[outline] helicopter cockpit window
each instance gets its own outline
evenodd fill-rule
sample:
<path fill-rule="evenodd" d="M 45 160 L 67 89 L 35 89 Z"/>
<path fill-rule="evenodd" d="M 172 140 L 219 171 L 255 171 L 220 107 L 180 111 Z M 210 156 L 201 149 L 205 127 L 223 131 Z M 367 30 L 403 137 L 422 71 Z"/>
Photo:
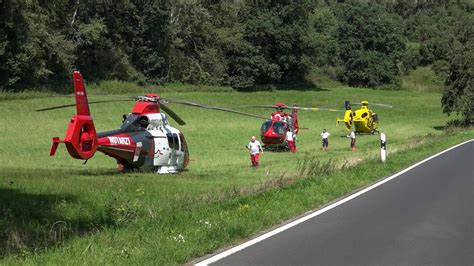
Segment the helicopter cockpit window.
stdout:
<path fill-rule="evenodd" d="M 363 118 L 367 117 L 368 113 L 366 112 L 365 112 L 360 116 Z"/>
<path fill-rule="evenodd" d="M 285 123 L 281 122 L 275 122 L 273 125 L 273 129 L 275 133 L 280 134 L 285 134 L 285 132 L 286 128 Z"/>
<path fill-rule="evenodd" d="M 169 148 L 174 149 L 174 144 L 173 135 L 171 133 L 167 133 L 166 135 L 167 137 Z"/>
<path fill-rule="evenodd" d="M 262 134 L 268 131 L 272 125 L 272 122 L 271 121 L 267 121 L 262 124 L 261 132 Z"/>
<path fill-rule="evenodd" d="M 179 136 L 177 134 L 167 133 L 167 137 L 169 148 L 179 150 L 180 148 Z"/>

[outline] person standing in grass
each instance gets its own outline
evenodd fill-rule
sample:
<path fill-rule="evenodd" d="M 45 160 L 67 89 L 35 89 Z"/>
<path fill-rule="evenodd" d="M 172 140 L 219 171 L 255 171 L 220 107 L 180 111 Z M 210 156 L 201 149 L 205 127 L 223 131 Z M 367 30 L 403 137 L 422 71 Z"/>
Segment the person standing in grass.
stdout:
<path fill-rule="evenodd" d="M 330 133 L 325 129 L 324 128 L 322 134 L 321 132 L 322 143 L 322 147 L 321 149 L 325 151 L 328 151 L 328 139 L 330 135 Z"/>
<path fill-rule="evenodd" d="M 290 149 L 292 153 L 294 153 L 296 152 L 296 148 L 294 140 L 294 133 L 290 130 L 292 129 L 288 128 L 286 134 L 286 140 Z"/>
<path fill-rule="evenodd" d="M 248 145 L 246 147 L 250 152 L 250 156 L 252 167 L 258 167 L 259 165 L 259 156 L 260 150 L 263 156 L 263 149 L 260 143 L 256 138 L 255 136 L 252 136 L 250 141 Z"/>
<path fill-rule="evenodd" d="M 355 147 L 356 142 L 356 138 L 354 130 L 353 132 L 352 130 L 350 134 L 351 142 L 351 149 L 353 152 L 357 149 Z"/>

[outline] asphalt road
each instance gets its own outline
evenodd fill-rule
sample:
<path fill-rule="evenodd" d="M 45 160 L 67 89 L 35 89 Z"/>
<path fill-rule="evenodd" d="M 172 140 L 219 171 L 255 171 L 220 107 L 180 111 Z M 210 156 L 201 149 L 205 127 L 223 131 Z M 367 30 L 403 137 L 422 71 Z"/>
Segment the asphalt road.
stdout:
<path fill-rule="evenodd" d="M 474 140 L 430 160 L 386 183 L 324 213 L 222 259 L 211 265 L 474 265 Z"/>

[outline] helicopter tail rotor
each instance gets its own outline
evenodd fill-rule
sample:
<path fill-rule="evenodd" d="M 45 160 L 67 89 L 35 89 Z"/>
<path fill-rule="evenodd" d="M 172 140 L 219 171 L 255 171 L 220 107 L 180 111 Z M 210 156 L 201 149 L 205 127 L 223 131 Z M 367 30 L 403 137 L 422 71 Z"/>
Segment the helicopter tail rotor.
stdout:
<path fill-rule="evenodd" d="M 64 143 L 70 155 L 75 158 L 86 160 L 92 157 L 97 149 L 98 143 L 98 138 L 90 112 L 82 75 L 79 71 L 74 71 L 73 75 L 75 96 L 76 100 L 76 114 L 70 119 L 65 139 L 60 141 L 59 137 L 54 137 L 52 140 L 52 146 L 50 152 L 50 156 L 54 156 L 56 152 L 57 148 L 60 143 Z"/>
<path fill-rule="evenodd" d="M 344 118 L 342 119 L 341 119 L 338 117 L 337 116 L 336 122 L 336 126 L 339 125 L 340 122 L 343 122 L 346 127 L 346 129 L 350 131 L 352 128 L 353 117 L 351 105 L 349 101 L 345 101 L 345 108 L 346 110 L 344 114 Z"/>

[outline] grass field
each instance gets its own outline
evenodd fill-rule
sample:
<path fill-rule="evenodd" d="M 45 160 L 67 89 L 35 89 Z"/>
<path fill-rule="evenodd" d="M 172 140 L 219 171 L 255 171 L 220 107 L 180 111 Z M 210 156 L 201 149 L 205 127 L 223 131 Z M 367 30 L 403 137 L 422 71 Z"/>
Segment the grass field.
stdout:
<path fill-rule="evenodd" d="M 32 112 L 37 108 L 72 103 L 72 98 L 50 97 L 37 93 L 33 99 L 25 95 L 0 95 L 0 107 L 2 111 L 0 135 L 0 253 L 1 263 L 14 264 L 18 262 L 48 264 L 65 262 L 95 264 L 180 264 L 248 236 L 343 195 L 411 163 L 443 147 L 474 137 L 474 130 L 444 132 L 443 128 L 448 118 L 441 113 L 440 95 L 436 93 L 374 90 L 338 87 L 324 90 L 297 90 L 243 93 L 233 92 L 165 92 L 162 96 L 191 100 L 201 103 L 227 107 L 252 104 L 297 103 L 301 106 L 317 106 L 364 100 L 395 105 L 393 109 L 374 108 L 381 121 L 381 131 L 386 133 L 388 140 L 388 162 L 385 166 L 376 162 L 379 150 L 378 136 L 359 136 L 357 142 L 358 148 L 356 153 L 349 152 L 349 141 L 343 128 L 335 126 L 336 113 L 324 112 L 300 112 L 300 126 L 309 128 L 298 135 L 298 154 L 266 153 L 261 159 L 261 167 L 256 170 L 249 167 L 248 154 L 244 147 L 251 135 L 258 135 L 262 120 L 183 106 L 171 106 L 189 125 L 178 127 L 184 132 L 190 149 L 191 161 L 188 170 L 180 174 L 163 176 L 150 173 L 117 174 L 114 160 L 100 153 L 85 165 L 69 157 L 64 147 L 60 147 L 56 157 L 49 158 L 50 139 L 54 136 L 64 137 L 68 119 L 74 114 L 74 108 L 40 113 Z M 132 103 L 92 105 L 91 110 L 96 128 L 100 131 L 118 128 L 122 114 L 130 113 Z M 331 133 L 329 152 L 321 152 L 319 134 L 324 127 Z M 246 111 L 268 116 L 269 110 L 254 109 Z M 89 93 L 103 93 L 100 89 L 92 87 Z M 337 171 L 342 166 L 351 167 L 344 171 Z M 302 169 L 303 163 L 310 167 Z"/>

